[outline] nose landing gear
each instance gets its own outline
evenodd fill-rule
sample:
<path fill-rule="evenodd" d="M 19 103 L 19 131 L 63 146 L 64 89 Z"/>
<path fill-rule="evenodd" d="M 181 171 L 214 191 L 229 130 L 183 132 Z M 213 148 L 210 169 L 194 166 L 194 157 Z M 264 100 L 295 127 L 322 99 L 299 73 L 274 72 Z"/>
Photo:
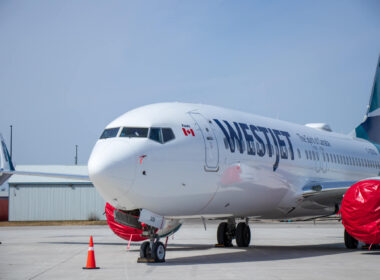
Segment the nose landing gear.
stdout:
<path fill-rule="evenodd" d="M 140 251 L 140 258 L 138 258 L 137 262 L 139 263 L 156 262 L 165 262 L 166 249 L 164 244 L 163 243 L 159 241 L 159 236 L 155 234 L 155 230 L 153 228 L 149 228 L 149 233 L 150 241 L 146 241 L 141 244 Z"/>
<path fill-rule="evenodd" d="M 139 263 L 144 262 L 165 262 L 165 255 L 166 251 L 165 247 L 163 243 L 159 241 L 153 242 L 152 246 L 150 241 L 146 241 L 144 242 L 143 242 L 140 248 L 140 257 L 137 262 Z"/>
<path fill-rule="evenodd" d="M 235 239 L 238 247 L 248 247 L 251 239 L 251 235 L 250 228 L 248 224 L 248 220 L 245 222 L 240 222 L 236 227 L 235 218 L 230 218 L 227 222 L 223 222 L 219 224 L 217 232 L 217 238 L 218 244 L 215 245 L 218 247 L 232 247 L 232 240 Z"/>

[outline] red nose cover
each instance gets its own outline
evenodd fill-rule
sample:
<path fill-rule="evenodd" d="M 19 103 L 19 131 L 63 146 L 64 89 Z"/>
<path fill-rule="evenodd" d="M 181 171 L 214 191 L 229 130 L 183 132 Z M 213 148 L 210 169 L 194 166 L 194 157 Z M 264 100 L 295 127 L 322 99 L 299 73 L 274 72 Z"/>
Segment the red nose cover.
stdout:
<path fill-rule="evenodd" d="M 130 241 L 128 240 L 135 241 L 141 241 L 147 239 L 145 238 L 140 236 L 142 232 L 142 230 L 130 227 L 117 223 L 114 219 L 114 212 L 115 208 L 111 205 L 108 203 L 106 203 L 105 211 L 108 224 L 111 229 L 115 234 L 121 238 Z"/>
<path fill-rule="evenodd" d="M 365 180 L 352 185 L 345 194 L 341 206 L 341 215 L 343 224 L 348 233 L 356 239 L 367 244 L 380 244 L 380 181 L 376 180 Z"/>

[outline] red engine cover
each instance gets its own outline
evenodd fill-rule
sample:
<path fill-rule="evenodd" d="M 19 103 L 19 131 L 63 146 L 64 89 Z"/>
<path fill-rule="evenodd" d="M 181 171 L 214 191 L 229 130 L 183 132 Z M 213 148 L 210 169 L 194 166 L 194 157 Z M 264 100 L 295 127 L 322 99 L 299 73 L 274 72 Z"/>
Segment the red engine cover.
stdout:
<path fill-rule="evenodd" d="M 115 208 L 111 205 L 108 203 L 106 203 L 105 211 L 108 224 L 111 229 L 115 234 L 121 238 L 129 241 L 130 239 L 133 241 L 141 241 L 146 239 L 148 238 L 142 237 L 140 236 L 142 232 L 142 230 L 130 227 L 117 223 L 114 219 L 114 212 Z"/>
<path fill-rule="evenodd" d="M 342 222 L 348 233 L 356 239 L 367 244 L 380 244 L 380 181 L 376 180 L 365 180 L 352 185 L 345 194 L 341 206 L 341 212 Z"/>

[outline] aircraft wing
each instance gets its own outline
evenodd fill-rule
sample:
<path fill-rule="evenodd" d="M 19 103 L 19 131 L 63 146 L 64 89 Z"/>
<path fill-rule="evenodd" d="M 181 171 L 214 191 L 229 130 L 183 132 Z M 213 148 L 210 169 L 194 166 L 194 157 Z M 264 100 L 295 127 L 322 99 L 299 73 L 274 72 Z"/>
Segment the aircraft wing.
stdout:
<path fill-rule="evenodd" d="M 12 175 L 19 175 L 32 176 L 49 177 L 67 179 L 81 180 L 86 181 L 90 181 L 90 179 L 88 175 L 73 174 L 55 173 L 41 172 L 19 171 L 15 171 L 17 170 L 11 171 L 5 171 L 0 169 L 0 174 L 9 175 L 7 179 Z M 2 184 L 1 179 L 1 175 L 0 176 L 0 185 Z"/>
<path fill-rule="evenodd" d="M 0 148 L 0 185 L 7 181 L 12 175 L 19 175 L 36 176 L 51 177 L 67 179 L 73 179 L 77 180 L 90 181 L 89 175 L 85 174 L 71 174 L 57 173 L 39 172 L 21 171 L 15 170 L 14 166 L 10 157 L 4 140 L 0 133 L 0 139 L 1 143 Z"/>
<path fill-rule="evenodd" d="M 311 183 L 304 186 L 302 190 L 302 198 L 303 202 L 307 202 L 314 203 L 321 205 L 330 206 L 340 204 L 345 193 L 351 186 L 358 181 L 336 181 L 334 182 L 329 182 Z"/>

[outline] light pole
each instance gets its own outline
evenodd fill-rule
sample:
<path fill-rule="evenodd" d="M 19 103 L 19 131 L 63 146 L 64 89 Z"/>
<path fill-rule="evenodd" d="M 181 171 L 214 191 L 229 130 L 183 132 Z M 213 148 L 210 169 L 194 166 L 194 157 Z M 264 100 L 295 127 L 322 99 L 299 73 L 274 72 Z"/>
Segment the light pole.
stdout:
<path fill-rule="evenodd" d="M 77 165 L 78 161 L 78 145 L 75 145 L 75 165 Z"/>
<path fill-rule="evenodd" d="M 12 161 L 12 157 L 13 141 L 13 125 L 10 125 L 10 158 Z"/>

